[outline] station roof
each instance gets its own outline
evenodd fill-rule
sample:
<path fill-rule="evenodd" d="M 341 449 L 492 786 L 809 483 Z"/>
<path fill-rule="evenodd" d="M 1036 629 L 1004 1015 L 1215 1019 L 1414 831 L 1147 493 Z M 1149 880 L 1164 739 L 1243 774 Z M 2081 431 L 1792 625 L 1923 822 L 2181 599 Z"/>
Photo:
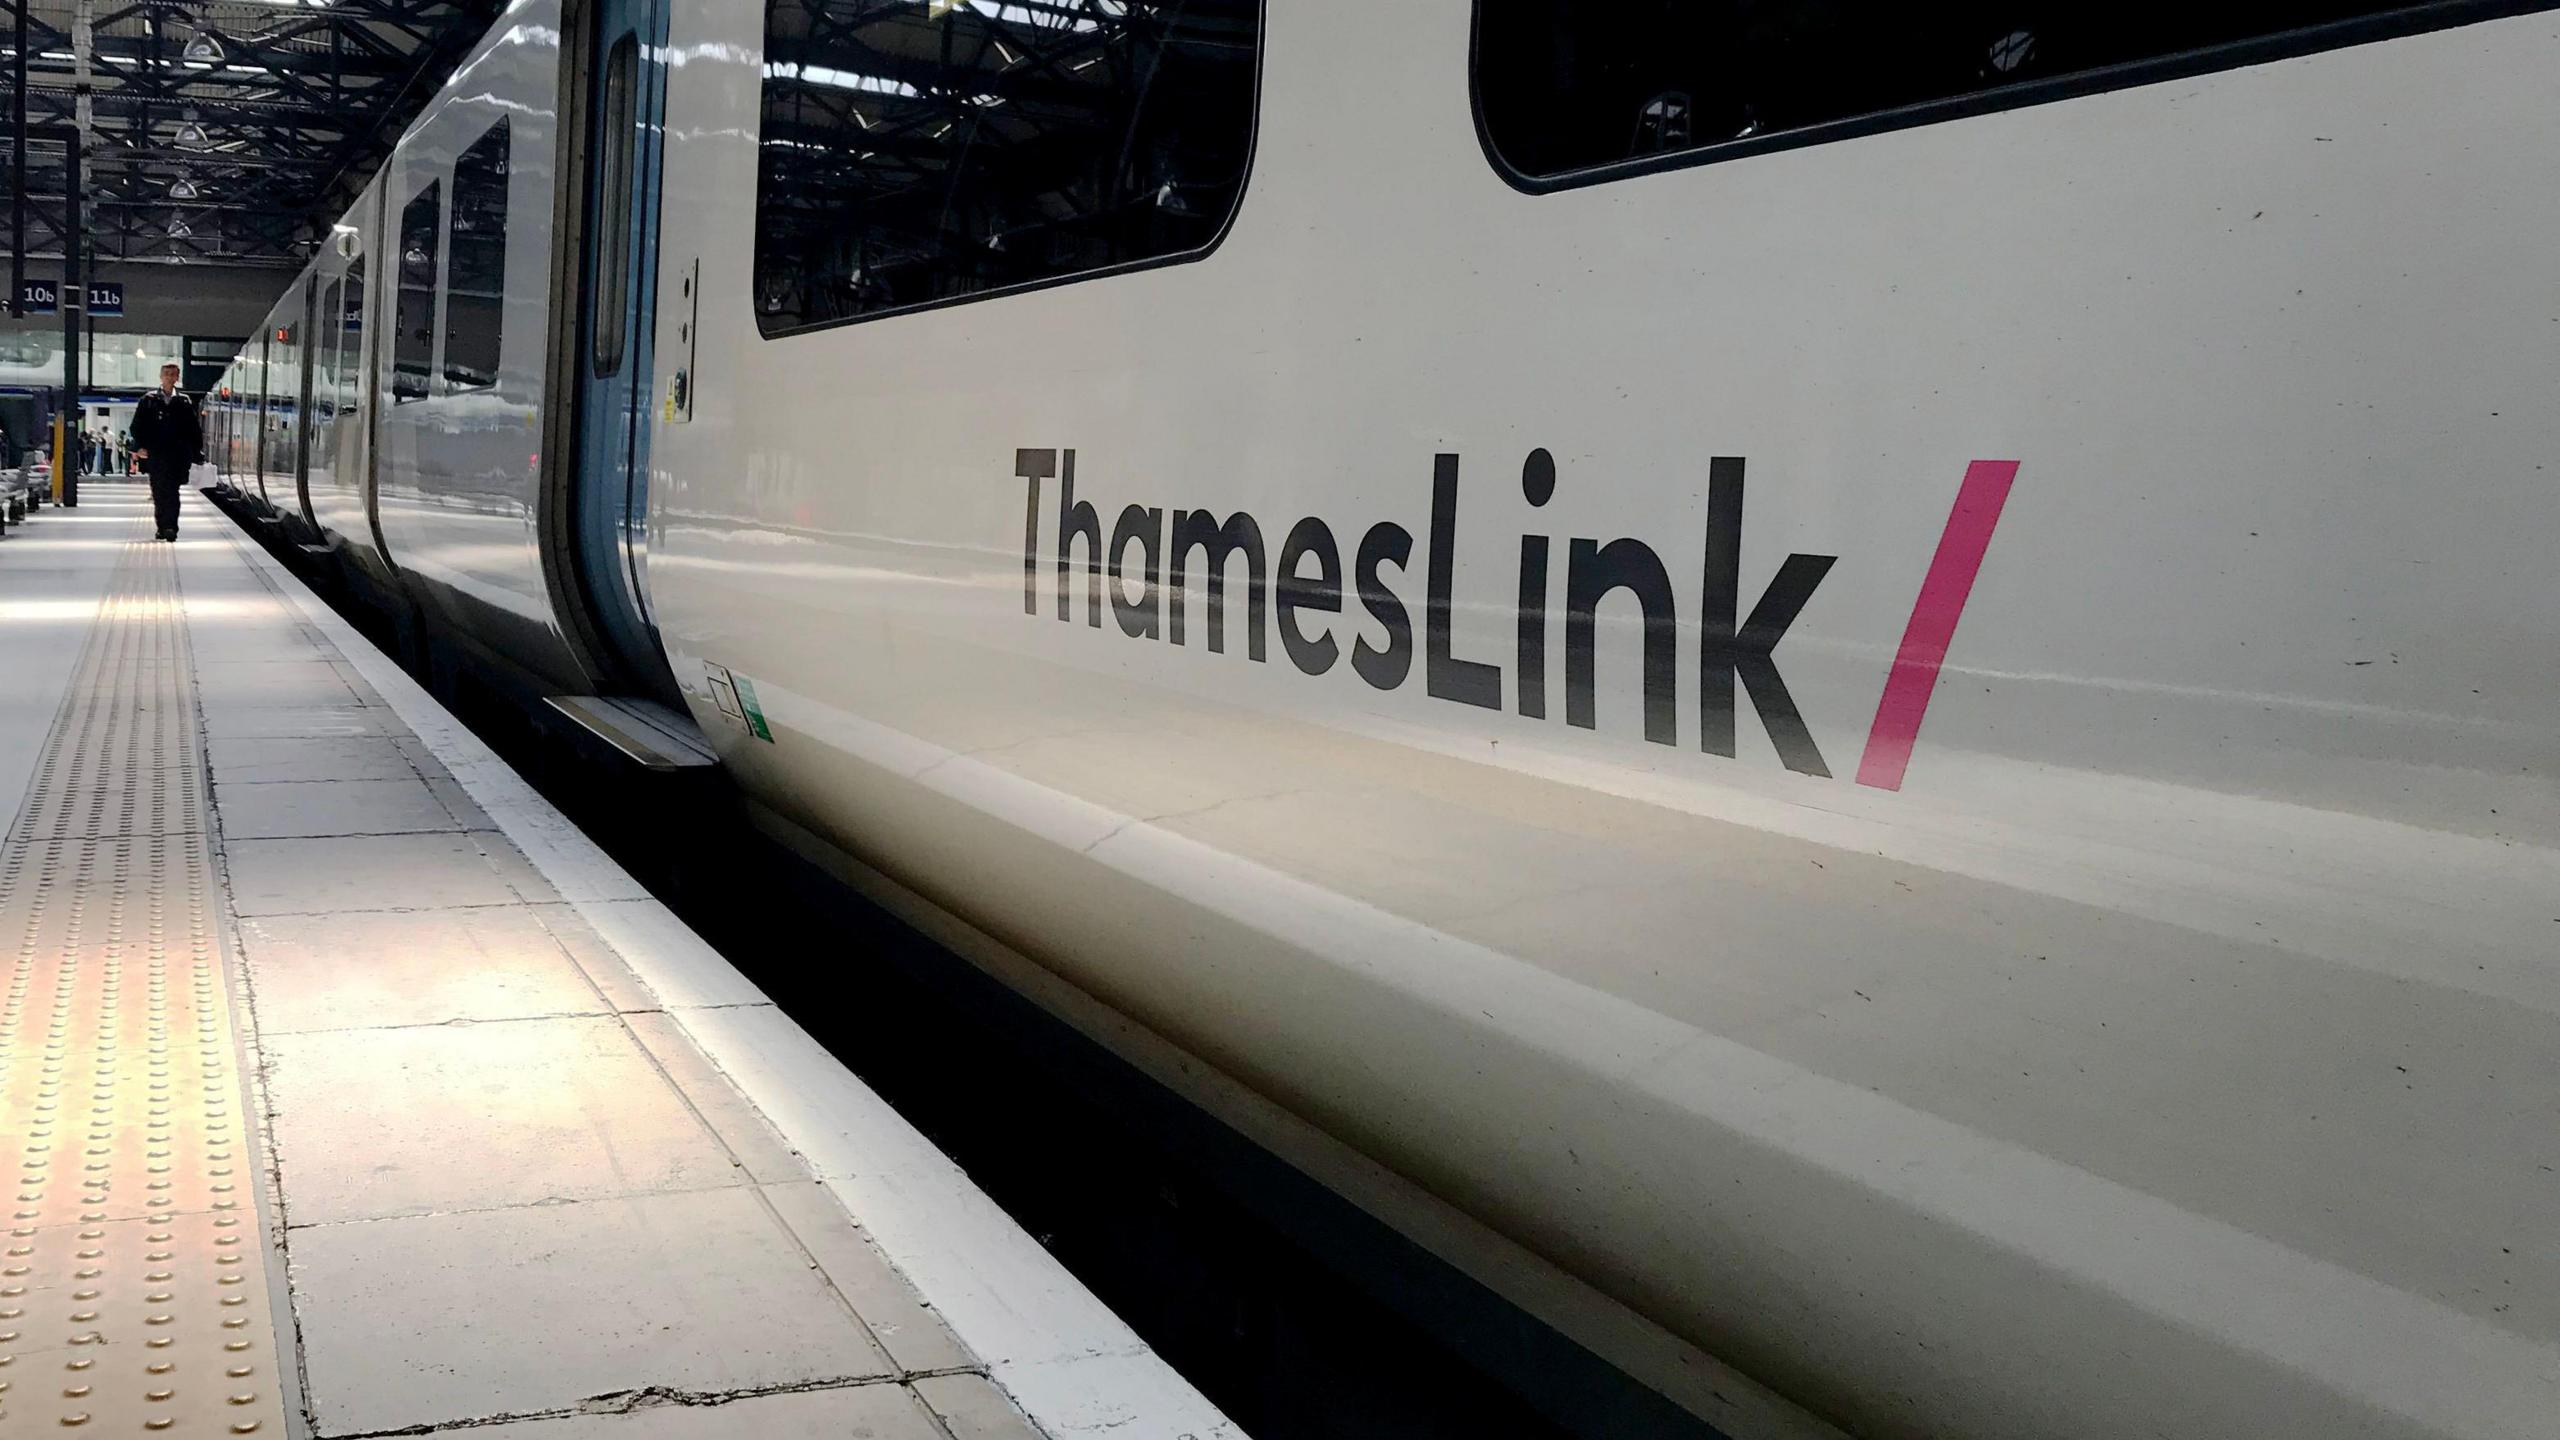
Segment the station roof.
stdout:
<path fill-rule="evenodd" d="M 86 124 L 83 187 L 90 258 L 284 266 L 299 265 L 389 152 L 402 130 L 502 11 L 506 0 L 28 0 L 28 117 L 30 125 Z M 31 143 L 28 251 L 57 256 L 61 249 L 63 146 Z M 0 9 L 0 88 L 14 83 L 13 7 Z M 0 147 L 7 144 L 6 115 L 0 113 Z"/>

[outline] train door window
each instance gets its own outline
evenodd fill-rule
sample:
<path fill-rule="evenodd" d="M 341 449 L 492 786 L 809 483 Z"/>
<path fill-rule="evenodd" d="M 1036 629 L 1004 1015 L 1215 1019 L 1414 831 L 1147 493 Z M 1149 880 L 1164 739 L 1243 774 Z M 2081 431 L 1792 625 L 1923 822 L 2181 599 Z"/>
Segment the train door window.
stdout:
<path fill-rule="evenodd" d="M 1197 258 L 1213 248 L 1240 202 L 1252 148 L 1263 0 L 1123 0 L 1113 4 L 982 3 L 918 5 L 911 0 L 766 0 L 753 296 L 759 326 L 767 337 L 1155 263 Z"/>
<path fill-rule="evenodd" d="M 337 378 L 342 361 L 338 328 L 332 321 L 342 302 L 344 277 L 330 284 L 313 312 L 310 329 L 314 371 L 312 386 L 312 406 L 315 422 L 325 422 L 334 418 L 339 409 L 337 398 Z"/>
<path fill-rule="evenodd" d="M 426 398 L 433 361 L 434 325 L 442 180 L 431 183 L 404 207 L 398 234 L 399 253 L 397 297 L 395 302 L 392 394 L 395 404 Z"/>
<path fill-rule="evenodd" d="M 597 182 L 604 202 L 596 221 L 600 228 L 600 256 L 594 294 L 601 298 L 596 305 L 591 361 L 594 375 L 600 379 L 619 373 L 626 344 L 627 310 L 631 238 L 632 178 L 637 137 L 634 121 L 639 85 L 637 37 L 626 33 L 612 46 L 606 61 L 602 127 L 603 155 Z"/>
<path fill-rule="evenodd" d="M 1522 188 L 1542 189 L 1922 123 L 2267 59 L 2495 13 L 2469 0 L 2264 0 L 2250 4 L 2096 5 L 2041 1 L 1933 5 L 1774 0 L 1477 0 L 1473 70 L 1480 135 L 1499 170 Z"/>
<path fill-rule="evenodd" d="M 254 435 L 253 447 L 251 472 L 263 476 L 267 466 L 267 436 L 269 420 L 269 370 L 267 359 L 271 345 L 270 332 L 260 335 L 258 355 L 253 365 L 257 394 L 255 405 L 255 418 L 251 428 Z"/>
<path fill-rule="evenodd" d="M 502 117 L 459 156 L 455 165 L 445 299 L 444 375 L 451 388 L 488 388 L 496 383 L 500 360 L 509 174 L 510 123 Z"/>
<path fill-rule="evenodd" d="M 365 367 L 364 325 L 366 260 L 359 256 L 350 261 L 346 274 L 342 308 L 333 322 L 341 331 L 341 363 L 337 378 L 337 398 L 342 410 L 353 408 L 362 397 L 361 380 Z"/>

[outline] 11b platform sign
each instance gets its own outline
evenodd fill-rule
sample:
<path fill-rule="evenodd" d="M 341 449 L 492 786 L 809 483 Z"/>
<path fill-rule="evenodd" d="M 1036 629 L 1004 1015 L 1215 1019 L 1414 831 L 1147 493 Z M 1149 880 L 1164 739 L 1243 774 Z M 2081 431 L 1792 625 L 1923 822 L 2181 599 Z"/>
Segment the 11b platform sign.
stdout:
<path fill-rule="evenodd" d="M 22 311 L 26 316 L 59 314 L 61 282 L 53 279 L 31 279 L 24 282 L 21 297 Z M 124 290 L 121 282 L 93 282 L 85 287 L 87 299 L 85 310 L 93 318 L 120 318 L 124 312 Z"/>

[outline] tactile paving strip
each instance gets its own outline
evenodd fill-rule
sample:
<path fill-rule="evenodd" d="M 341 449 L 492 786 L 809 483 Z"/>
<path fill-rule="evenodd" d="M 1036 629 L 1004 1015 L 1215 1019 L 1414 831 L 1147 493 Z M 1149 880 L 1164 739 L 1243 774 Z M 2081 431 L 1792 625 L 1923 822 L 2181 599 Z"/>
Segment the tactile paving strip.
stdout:
<path fill-rule="evenodd" d="M 174 558 L 169 546 L 137 541 L 123 554 L 22 808 L 0 852 L 0 947 L 8 982 L 0 1004 L 0 1148 L 16 1165 L 0 1271 L 0 1437 L 74 1433 L 191 1436 L 282 1435 L 285 1414 L 222 954 L 214 928 L 216 885 L 204 824 L 204 771 Z"/>

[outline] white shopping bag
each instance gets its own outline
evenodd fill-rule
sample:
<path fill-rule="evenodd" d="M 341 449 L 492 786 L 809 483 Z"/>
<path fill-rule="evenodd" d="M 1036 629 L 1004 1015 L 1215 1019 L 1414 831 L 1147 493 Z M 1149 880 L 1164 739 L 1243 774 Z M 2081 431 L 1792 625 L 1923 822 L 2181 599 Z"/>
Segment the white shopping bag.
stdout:
<path fill-rule="evenodd" d="M 215 467 L 208 462 L 197 462 L 190 467 L 189 483 L 197 489 L 209 488 L 219 483 Z"/>

